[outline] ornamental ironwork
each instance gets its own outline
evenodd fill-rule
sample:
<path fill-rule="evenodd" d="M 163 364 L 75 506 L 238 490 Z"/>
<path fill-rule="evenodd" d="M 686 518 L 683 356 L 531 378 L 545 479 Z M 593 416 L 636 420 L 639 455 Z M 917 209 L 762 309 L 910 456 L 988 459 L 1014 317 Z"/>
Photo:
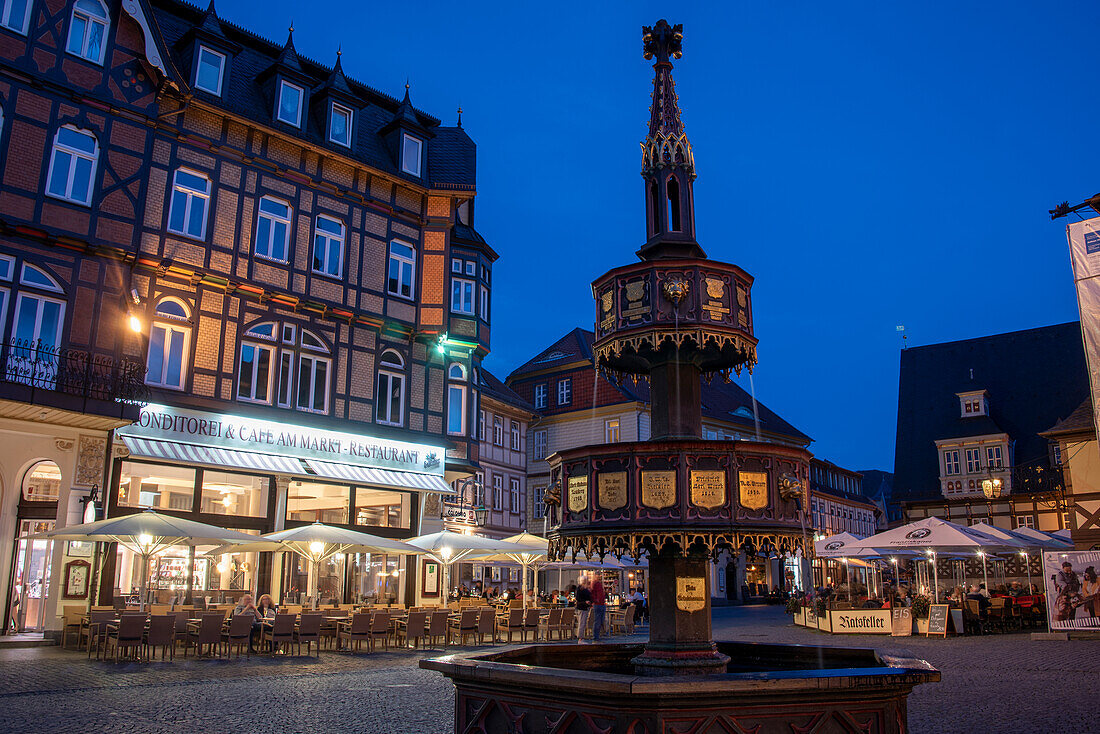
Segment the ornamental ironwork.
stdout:
<path fill-rule="evenodd" d="M 41 340 L 28 340 L 12 339 L 4 344 L 0 360 L 0 381 L 11 384 L 21 384 L 34 389 L 55 392 L 82 398 L 132 404 L 142 404 L 148 399 L 148 389 L 145 383 L 146 366 L 138 361 L 112 358 L 108 356 L 48 343 Z"/>

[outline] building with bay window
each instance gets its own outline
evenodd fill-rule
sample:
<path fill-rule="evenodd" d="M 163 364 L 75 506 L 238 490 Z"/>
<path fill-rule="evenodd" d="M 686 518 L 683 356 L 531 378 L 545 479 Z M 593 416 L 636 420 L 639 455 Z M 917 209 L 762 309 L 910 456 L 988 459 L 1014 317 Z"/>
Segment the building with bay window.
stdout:
<path fill-rule="evenodd" d="M 0 316 L 3 329 L 0 429 L 22 440 L 0 442 L 3 495 L 0 554 L 4 608 L 20 597 L 19 630 L 56 630 L 61 569 L 89 563 L 92 583 L 76 603 L 128 593 L 141 575 L 131 556 L 113 547 L 12 540 L 28 531 L 78 522 L 88 507 L 110 515 L 152 509 L 257 534 L 317 520 L 398 538 L 440 528 L 440 497 L 478 468 L 479 370 L 488 351 L 493 250 L 474 229 L 475 145 L 463 130 L 414 107 L 408 85 L 395 97 L 346 76 L 339 52 L 328 67 L 297 55 L 292 36 L 277 44 L 178 0 L 34 2 L 0 27 Z M 184 552 L 163 554 L 150 569 L 155 595 L 228 598 L 257 587 L 290 598 L 308 587 L 305 568 L 268 553 L 192 559 Z M 327 598 L 418 600 L 424 591 L 401 559 L 347 556 L 323 567 L 319 588 Z"/>

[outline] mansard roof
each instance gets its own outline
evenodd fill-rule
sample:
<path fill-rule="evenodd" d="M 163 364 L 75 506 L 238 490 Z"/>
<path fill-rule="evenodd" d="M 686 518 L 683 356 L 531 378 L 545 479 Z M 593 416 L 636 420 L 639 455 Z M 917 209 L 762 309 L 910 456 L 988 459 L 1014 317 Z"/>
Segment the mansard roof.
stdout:
<path fill-rule="evenodd" d="M 325 116 L 314 110 L 305 110 L 302 129 L 282 131 L 315 146 L 330 149 L 390 175 L 425 187 L 473 191 L 476 179 L 476 145 L 461 128 L 441 125 L 440 120 L 410 105 L 402 111 L 402 101 L 375 88 L 346 76 L 344 72 L 319 63 L 296 52 L 291 42 L 281 43 L 272 42 L 223 18 L 217 18 L 216 29 L 239 48 L 230 61 L 221 97 L 196 89 L 188 90 L 203 102 L 263 125 L 273 126 L 274 100 L 259 81 L 267 71 L 280 64 L 291 69 L 310 81 L 310 88 L 316 89 L 327 83 L 346 88 L 358 101 L 352 150 L 328 141 L 324 128 Z M 155 23 L 175 67 L 189 87 L 191 80 L 185 60 L 188 45 L 179 43 L 190 31 L 201 27 L 210 32 L 214 20 L 207 11 L 182 0 L 148 0 Z M 423 177 L 416 177 L 402 172 L 378 133 L 399 114 L 414 117 L 431 138 Z"/>

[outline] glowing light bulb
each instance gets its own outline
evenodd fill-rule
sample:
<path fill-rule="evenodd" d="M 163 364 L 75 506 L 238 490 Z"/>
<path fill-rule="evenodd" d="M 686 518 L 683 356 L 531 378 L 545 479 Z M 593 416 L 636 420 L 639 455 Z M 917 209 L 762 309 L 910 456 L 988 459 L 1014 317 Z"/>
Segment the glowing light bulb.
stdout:
<path fill-rule="evenodd" d="M 147 550 L 152 545 L 153 541 L 152 535 L 145 534 L 141 534 L 138 538 L 138 543 L 143 549 Z"/>
<path fill-rule="evenodd" d="M 449 559 L 454 551 L 449 547 L 443 547 L 441 550 L 441 556 L 445 559 Z"/>
<path fill-rule="evenodd" d="M 325 545 L 323 542 L 318 541 L 314 541 L 309 544 L 309 549 L 311 553 L 315 555 L 320 555 L 324 551 Z"/>
<path fill-rule="evenodd" d="M 129 326 L 132 331 L 139 334 L 142 330 L 142 324 L 139 318 L 134 315 L 129 315 Z"/>

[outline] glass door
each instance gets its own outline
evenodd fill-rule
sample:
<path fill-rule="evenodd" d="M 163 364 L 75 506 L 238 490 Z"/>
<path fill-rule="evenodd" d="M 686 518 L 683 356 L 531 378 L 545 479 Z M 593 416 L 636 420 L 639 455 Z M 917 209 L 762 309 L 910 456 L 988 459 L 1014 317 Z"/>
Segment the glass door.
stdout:
<path fill-rule="evenodd" d="M 45 627 L 46 599 L 50 574 L 52 540 L 22 540 L 20 536 L 46 531 L 54 528 L 54 520 L 20 520 L 15 545 L 15 560 L 13 584 L 10 603 L 8 630 L 16 632 L 41 632 Z"/>

